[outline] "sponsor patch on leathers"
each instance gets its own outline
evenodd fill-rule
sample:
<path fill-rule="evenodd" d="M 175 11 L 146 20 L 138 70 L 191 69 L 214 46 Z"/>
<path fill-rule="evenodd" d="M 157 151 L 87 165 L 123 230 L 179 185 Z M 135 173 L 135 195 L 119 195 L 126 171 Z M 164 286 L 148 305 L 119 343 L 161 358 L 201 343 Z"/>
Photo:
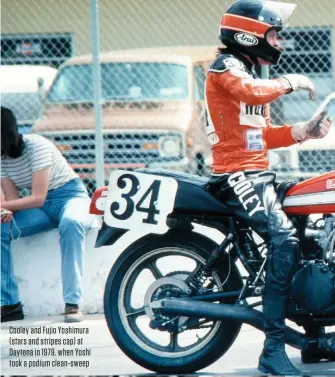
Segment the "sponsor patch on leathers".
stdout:
<path fill-rule="evenodd" d="M 265 118 L 266 110 L 266 105 L 255 105 L 257 106 L 248 105 L 245 103 L 241 102 L 240 105 L 240 125 L 243 126 L 248 126 L 258 128 L 262 128 L 266 127 L 266 122 Z"/>
<path fill-rule="evenodd" d="M 252 151 L 259 151 L 264 149 L 263 139 L 262 134 L 262 130 L 248 130 L 246 134 L 247 148 L 247 150 Z"/>

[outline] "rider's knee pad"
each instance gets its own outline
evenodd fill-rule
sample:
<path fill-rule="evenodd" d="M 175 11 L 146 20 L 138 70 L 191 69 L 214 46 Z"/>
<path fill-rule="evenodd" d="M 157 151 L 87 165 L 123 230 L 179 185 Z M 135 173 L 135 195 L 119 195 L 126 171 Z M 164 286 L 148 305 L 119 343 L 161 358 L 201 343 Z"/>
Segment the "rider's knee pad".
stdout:
<path fill-rule="evenodd" d="M 298 262 L 299 244 L 299 239 L 295 237 L 290 237 L 286 239 L 286 241 L 282 242 L 280 246 L 278 244 L 277 246 L 273 245 L 271 258 L 271 271 L 275 278 L 279 281 L 286 282 L 287 280 L 291 280 L 296 270 Z"/>
<path fill-rule="evenodd" d="M 275 247 L 281 246 L 282 244 L 286 243 L 290 244 L 292 241 L 292 246 L 296 242 L 300 241 L 295 237 L 297 232 L 292 223 L 288 218 L 286 214 L 281 210 L 275 210 L 269 217 L 268 230 L 271 244 Z"/>

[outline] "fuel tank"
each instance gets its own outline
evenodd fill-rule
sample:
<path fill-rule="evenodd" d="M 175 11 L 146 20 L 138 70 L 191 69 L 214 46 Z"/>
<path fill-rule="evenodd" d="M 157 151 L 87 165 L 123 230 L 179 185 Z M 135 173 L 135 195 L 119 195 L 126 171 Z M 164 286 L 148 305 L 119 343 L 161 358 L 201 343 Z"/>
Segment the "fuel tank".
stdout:
<path fill-rule="evenodd" d="M 290 188 L 287 193 L 283 204 L 285 212 L 290 214 L 297 215 L 320 214 L 330 214 L 335 213 L 335 170 L 299 183 Z"/>

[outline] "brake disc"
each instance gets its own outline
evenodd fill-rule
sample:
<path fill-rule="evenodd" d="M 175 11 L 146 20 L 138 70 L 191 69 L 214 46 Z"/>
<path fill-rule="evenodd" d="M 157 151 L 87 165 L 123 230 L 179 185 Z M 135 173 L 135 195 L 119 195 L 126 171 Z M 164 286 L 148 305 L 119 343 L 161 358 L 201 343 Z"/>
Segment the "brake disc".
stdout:
<path fill-rule="evenodd" d="M 147 315 L 151 320 L 158 320 L 157 315 L 158 313 L 158 317 L 161 316 L 156 309 L 156 310 L 151 306 L 152 302 L 160 300 L 166 297 L 174 297 L 179 296 L 176 294 L 188 294 L 190 289 L 184 281 L 179 278 L 168 276 L 159 279 L 152 283 L 146 292 L 144 299 L 144 308 Z M 179 327 L 186 323 L 189 317 L 178 317 L 178 325 Z M 168 316 L 167 320 L 171 319 Z M 177 273 L 180 274 L 180 272 Z"/>

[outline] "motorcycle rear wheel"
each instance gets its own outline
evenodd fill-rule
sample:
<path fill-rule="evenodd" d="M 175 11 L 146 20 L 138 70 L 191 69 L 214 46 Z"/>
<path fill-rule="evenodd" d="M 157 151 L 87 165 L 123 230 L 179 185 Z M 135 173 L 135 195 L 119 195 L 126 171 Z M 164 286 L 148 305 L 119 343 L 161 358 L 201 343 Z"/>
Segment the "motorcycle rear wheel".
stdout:
<path fill-rule="evenodd" d="M 177 337 L 166 346 L 159 345 L 147 338 L 147 334 L 142 334 L 136 330 L 137 315 L 149 320 L 145 313 L 143 308 L 137 309 L 130 309 L 131 305 L 127 292 L 140 274 L 136 271 L 136 266 L 140 266 L 141 262 L 153 266 L 153 273 L 156 278 L 171 275 L 159 274 L 157 263 L 152 260 L 160 253 L 164 255 L 170 255 L 174 253 L 194 257 L 198 263 L 202 263 L 206 260 L 216 244 L 206 237 L 196 233 L 184 231 L 172 230 L 162 236 L 152 235 L 146 236 L 130 246 L 122 253 L 113 266 L 106 282 L 104 298 L 104 307 L 106 322 L 115 341 L 124 353 L 135 362 L 145 368 L 159 373 L 170 374 L 183 374 L 192 373 L 207 367 L 224 355 L 234 342 L 242 326 L 238 322 L 225 320 L 213 322 L 213 327 L 205 338 L 199 338 L 199 342 L 193 347 L 183 348 L 179 346 Z M 240 289 L 242 285 L 241 277 L 233 261 L 231 261 L 231 269 L 228 268 L 228 258 L 226 254 L 219 262 L 219 267 L 213 275 L 215 281 L 223 282 L 227 280 L 224 285 L 223 290 L 228 292 Z M 186 266 L 176 265 L 176 272 L 178 276 L 178 270 L 184 270 Z M 171 340 L 174 335 L 169 335 Z M 229 302 L 233 303 L 234 299 Z"/>

